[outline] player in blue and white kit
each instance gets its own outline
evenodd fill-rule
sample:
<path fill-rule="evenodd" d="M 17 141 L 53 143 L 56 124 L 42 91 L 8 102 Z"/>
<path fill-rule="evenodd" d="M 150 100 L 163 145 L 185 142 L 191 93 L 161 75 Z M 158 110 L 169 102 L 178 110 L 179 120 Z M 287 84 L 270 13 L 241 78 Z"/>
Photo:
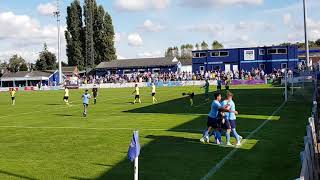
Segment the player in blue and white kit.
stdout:
<path fill-rule="evenodd" d="M 214 130 L 214 132 L 216 143 L 219 144 L 221 143 L 221 138 L 220 127 L 221 121 L 219 116 L 220 112 L 228 112 L 229 110 L 221 105 L 220 103 L 222 96 L 221 98 L 221 93 L 217 92 L 214 95 L 215 99 L 212 103 L 211 105 L 211 109 L 208 115 L 207 128 L 204 133 L 202 138 L 199 140 L 204 143 L 205 142 L 209 143 L 210 133 L 213 128 Z"/>
<path fill-rule="evenodd" d="M 226 137 L 227 145 L 232 145 L 230 142 L 230 132 L 232 131 L 235 138 L 236 138 L 237 142 L 237 144 L 235 145 L 240 146 L 241 144 L 242 136 L 238 135 L 237 131 L 236 130 L 236 115 L 239 113 L 236 111 L 236 107 L 235 104 L 233 100 L 233 95 L 232 93 L 228 91 L 227 94 L 227 99 L 221 104 L 225 105 L 229 105 L 230 107 L 230 112 L 226 112 L 225 114 L 227 131 L 226 133 Z"/>
<path fill-rule="evenodd" d="M 83 103 L 84 109 L 83 116 L 86 117 L 87 115 L 87 110 L 89 103 L 90 98 L 91 98 L 90 94 L 89 94 L 87 89 L 86 89 L 84 94 L 82 96 Z"/>

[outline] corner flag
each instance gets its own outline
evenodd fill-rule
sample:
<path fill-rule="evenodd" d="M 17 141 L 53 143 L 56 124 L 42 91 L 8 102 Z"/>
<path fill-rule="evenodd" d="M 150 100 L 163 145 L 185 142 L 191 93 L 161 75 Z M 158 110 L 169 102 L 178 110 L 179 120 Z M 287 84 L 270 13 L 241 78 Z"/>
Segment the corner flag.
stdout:
<path fill-rule="evenodd" d="M 140 154 L 140 150 L 139 137 L 138 131 L 134 131 L 133 135 L 129 148 L 128 153 L 128 157 L 131 162 L 135 161 L 134 162 L 134 180 L 138 180 L 138 159 Z"/>
<path fill-rule="evenodd" d="M 133 162 L 140 154 L 140 148 L 139 139 L 139 135 L 138 131 L 134 131 L 133 135 L 129 148 L 128 153 L 128 157 L 131 162 Z"/>

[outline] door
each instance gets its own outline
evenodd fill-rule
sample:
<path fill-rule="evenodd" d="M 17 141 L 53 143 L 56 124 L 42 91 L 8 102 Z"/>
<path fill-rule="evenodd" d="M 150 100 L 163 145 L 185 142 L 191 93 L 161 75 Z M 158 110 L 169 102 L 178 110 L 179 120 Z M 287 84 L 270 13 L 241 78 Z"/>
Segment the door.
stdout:
<path fill-rule="evenodd" d="M 239 65 L 233 65 L 233 69 L 232 67 L 233 72 L 235 72 L 239 71 L 238 66 Z"/>
<path fill-rule="evenodd" d="M 231 65 L 229 64 L 225 64 L 225 72 L 230 72 L 231 70 Z"/>

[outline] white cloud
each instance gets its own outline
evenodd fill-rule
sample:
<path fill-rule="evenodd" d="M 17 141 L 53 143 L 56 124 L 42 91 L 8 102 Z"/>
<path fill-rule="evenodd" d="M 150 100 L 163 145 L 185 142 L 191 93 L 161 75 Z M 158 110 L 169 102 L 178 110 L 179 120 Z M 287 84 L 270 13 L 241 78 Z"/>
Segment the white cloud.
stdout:
<path fill-rule="evenodd" d="M 260 5 L 264 3 L 264 0 L 181 0 L 181 3 L 182 5 L 194 8 L 200 8 L 217 7 L 225 6 L 240 5 Z"/>
<path fill-rule="evenodd" d="M 117 32 L 115 34 L 115 42 L 119 43 L 121 40 L 121 34 Z"/>
<path fill-rule="evenodd" d="M 290 25 L 292 20 L 292 15 L 289 13 L 287 13 L 283 15 L 283 23 L 286 25 Z"/>
<path fill-rule="evenodd" d="M 161 57 L 165 55 L 160 51 L 159 50 L 155 51 L 149 52 L 148 51 L 140 53 L 139 52 L 137 56 L 140 58 L 148 58 L 157 57 Z"/>
<path fill-rule="evenodd" d="M 159 24 L 154 23 L 150 20 L 149 19 L 145 21 L 142 27 L 143 30 L 151 32 L 157 32 L 161 31 L 165 29 L 165 27 Z"/>
<path fill-rule="evenodd" d="M 47 43 L 48 46 L 52 48 L 54 54 L 57 48 L 57 27 L 53 25 L 49 25 L 43 26 L 36 20 L 26 15 L 17 15 L 12 12 L 2 12 L 0 15 L 0 38 L 1 42 L 0 47 L 0 58 L 3 60 L 7 60 L 11 55 L 16 54 L 22 55 L 27 61 L 32 62 L 36 61 L 36 57 L 43 47 L 43 43 Z M 62 27 L 61 32 L 62 48 L 61 46 L 62 58 L 64 60 L 66 60 L 65 53 L 65 40 L 63 37 L 63 33 L 66 27 Z"/>
<path fill-rule="evenodd" d="M 125 11 L 140 11 L 148 9 L 163 9 L 169 6 L 171 0 L 115 0 L 114 5 L 118 10 Z"/>
<path fill-rule="evenodd" d="M 308 28 L 308 35 L 309 40 L 316 40 L 320 38 L 320 21 L 316 21 L 312 19 L 308 18 L 307 20 Z M 288 40 L 291 42 L 303 41 L 304 39 L 304 26 L 300 25 L 301 24 L 297 24 L 293 26 L 292 26 L 290 30 L 292 31 L 292 32 L 288 34 Z"/>
<path fill-rule="evenodd" d="M 53 15 L 53 14 L 57 9 L 55 5 L 51 3 L 46 3 L 48 4 L 39 4 L 37 8 L 37 10 L 40 15 L 49 16 Z"/>
<path fill-rule="evenodd" d="M 246 21 L 240 21 L 239 23 L 234 26 L 234 30 L 237 31 L 246 31 L 251 32 L 257 30 L 266 31 L 264 30 L 271 31 L 275 31 L 276 27 L 272 24 L 260 21 L 259 22 L 257 21 L 248 22 Z"/>
<path fill-rule="evenodd" d="M 222 35 L 222 34 L 224 30 L 224 26 L 219 24 L 193 24 L 195 25 L 186 26 L 188 27 L 183 27 L 182 30 L 185 30 L 190 32 L 207 33 L 210 35 Z"/>
<path fill-rule="evenodd" d="M 143 45 L 143 41 L 141 37 L 138 33 L 131 33 L 133 34 L 129 34 L 128 39 L 128 43 L 130 46 L 134 46 L 136 47 L 141 46 Z"/>
<path fill-rule="evenodd" d="M 117 59 L 126 59 L 124 56 L 117 54 Z"/>

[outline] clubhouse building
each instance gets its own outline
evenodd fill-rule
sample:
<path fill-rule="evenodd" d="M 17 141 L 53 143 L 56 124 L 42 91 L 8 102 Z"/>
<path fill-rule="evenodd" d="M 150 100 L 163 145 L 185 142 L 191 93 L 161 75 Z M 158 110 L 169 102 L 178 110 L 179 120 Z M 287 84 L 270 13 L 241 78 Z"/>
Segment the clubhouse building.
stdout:
<path fill-rule="evenodd" d="M 207 50 L 203 50 L 193 51 L 192 66 L 194 72 L 213 71 L 217 70 L 226 71 L 242 71 L 240 70 L 249 71 L 258 68 L 263 70 L 267 73 L 271 73 L 275 69 L 283 69 L 285 68 L 294 69 L 298 68 L 299 63 L 303 63 L 298 58 L 298 46 L 270 46 L 268 47 L 261 47 L 243 48 L 225 49 Z"/>

